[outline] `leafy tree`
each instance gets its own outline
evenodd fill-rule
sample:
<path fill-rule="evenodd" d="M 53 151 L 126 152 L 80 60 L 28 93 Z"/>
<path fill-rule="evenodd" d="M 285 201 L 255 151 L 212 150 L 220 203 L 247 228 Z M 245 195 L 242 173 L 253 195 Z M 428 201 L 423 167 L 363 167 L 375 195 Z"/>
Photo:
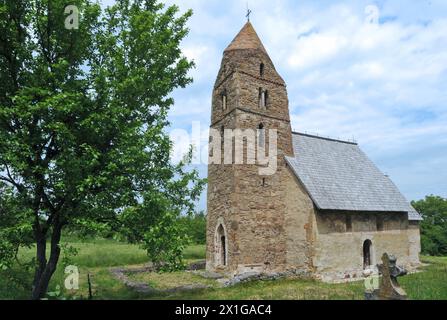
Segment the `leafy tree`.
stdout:
<path fill-rule="evenodd" d="M 188 236 L 192 243 L 197 244 L 206 244 L 206 217 L 205 212 L 201 211 L 193 215 L 184 216 L 180 218 L 181 224 L 183 227 L 184 231 Z"/>
<path fill-rule="evenodd" d="M 421 238 L 422 252 L 426 254 L 435 255 L 447 255 L 447 199 L 437 196 L 430 195 L 423 200 L 413 201 L 412 204 L 417 211 L 422 215 L 424 219 L 421 223 Z"/>
<path fill-rule="evenodd" d="M 152 259 L 163 259 L 169 264 L 179 265 L 183 237 L 174 221 L 181 213 L 193 211 L 193 203 L 200 194 L 204 181 L 199 179 L 196 171 L 188 171 L 184 168 L 190 159 L 190 154 L 178 165 L 171 164 L 169 156 L 172 144 L 165 130 L 168 125 L 167 113 L 174 100 L 169 96 L 173 89 L 187 86 L 192 80 L 186 75 L 194 65 L 184 57 L 179 46 L 188 32 L 186 24 L 191 12 L 179 14 L 177 6 L 167 7 L 155 0 L 120 0 L 103 11 L 99 5 L 88 0 L 0 0 L 0 152 L 0 262 L 7 268 L 18 247 L 33 243 L 37 247 L 32 299 L 38 299 L 44 296 L 61 254 L 60 239 L 65 228 L 99 230 L 110 229 L 123 230 L 130 240 L 145 245 Z M 79 29 L 65 29 L 66 15 L 64 11 L 66 5 L 75 5 L 80 12 Z"/>

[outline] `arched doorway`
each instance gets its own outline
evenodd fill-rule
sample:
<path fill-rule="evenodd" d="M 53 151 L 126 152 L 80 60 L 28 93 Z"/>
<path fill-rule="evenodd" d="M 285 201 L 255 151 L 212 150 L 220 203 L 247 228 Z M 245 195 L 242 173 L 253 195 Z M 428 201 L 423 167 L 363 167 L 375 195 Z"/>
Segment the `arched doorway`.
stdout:
<path fill-rule="evenodd" d="M 363 244 L 363 265 L 364 269 L 366 269 L 370 266 L 371 266 L 373 262 L 372 259 L 372 244 L 371 240 L 367 239 L 369 240 L 365 240 Z"/>
<path fill-rule="evenodd" d="M 216 265 L 219 266 L 226 266 L 227 264 L 227 252 L 226 239 L 225 230 L 222 224 L 220 224 L 216 231 L 216 251 L 215 255 Z"/>

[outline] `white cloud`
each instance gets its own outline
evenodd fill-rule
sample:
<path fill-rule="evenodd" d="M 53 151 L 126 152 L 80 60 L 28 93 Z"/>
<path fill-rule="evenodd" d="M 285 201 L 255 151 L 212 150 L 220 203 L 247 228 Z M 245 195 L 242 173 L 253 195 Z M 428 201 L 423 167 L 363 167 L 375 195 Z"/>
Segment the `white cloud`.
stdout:
<path fill-rule="evenodd" d="M 207 94 L 194 95 L 192 94 L 185 97 L 181 95 L 183 90 L 177 92 L 178 97 L 175 104 L 170 111 L 170 116 L 175 117 L 187 117 L 190 123 L 194 120 L 200 120 L 198 119 L 194 119 L 194 116 L 206 114 L 210 113 L 211 105 L 211 97 Z"/>
<path fill-rule="evenodd" d="M 291 55 L 289 57 L 288 62 L 291 67 L 300 68 L 311 68 L 320 63 L 325 62 L 333 57 L 338 53 L 346 46 L 347 42 L 346 37 L 328 34 L 317 34 L 299 39 L 294 48 Z"/>
<path fill-rule="evenodd" d="M 319 133 L 340 138 L 356 138 L 367 153 L 380 167 L 390 175 L 409 198 L 418 197 L 431 192 L 447 196 L 446 184 L 447 172 L 443 167 L 447 161 L 447 3 L 443 0 L 419 1 L 385 0 L 379 2 L 379 25 L 366 23 L 365 7 L 373 2 L 368 0 L 344 1 L 329 1 L 260 0 L 250 2 L 253 23 L 278 70 L 288 84 L 291 118 L 294 129 Z M 205 127 L 210 118 L 212 88 L 220 63 L 222 52 L 243 25 L 246 5 L 246 0 L 191 0 L 182 2 L 171 0 L 168 3 L 178 3 L 183 11 L 190 7 L 195 11 L 189 25 L 191 31 L 183 46 L 185 54 L 196 61 L 197 68 L 191 73 L 195 80 L 193 85 L 175 93 L 176 103 L 171 113 L 173 127 L 189 128 L 193 120 L 200 120 Z"/>

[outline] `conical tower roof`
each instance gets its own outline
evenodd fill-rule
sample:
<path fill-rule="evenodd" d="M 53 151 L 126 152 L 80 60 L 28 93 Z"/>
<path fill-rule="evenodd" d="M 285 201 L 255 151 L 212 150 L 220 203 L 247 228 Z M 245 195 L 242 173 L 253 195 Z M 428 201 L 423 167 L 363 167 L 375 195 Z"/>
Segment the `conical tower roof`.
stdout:
<path fill-rule="evenodd" d="M 266 50 L 263 45 L 260 39 L 255 30 L 250 22 L 247 22 L 238 34 L 230 44 L 225 50 L 225 52 L 235 50 L 254 49 L 258 49 L 262 51 L 267 54 Z"/>

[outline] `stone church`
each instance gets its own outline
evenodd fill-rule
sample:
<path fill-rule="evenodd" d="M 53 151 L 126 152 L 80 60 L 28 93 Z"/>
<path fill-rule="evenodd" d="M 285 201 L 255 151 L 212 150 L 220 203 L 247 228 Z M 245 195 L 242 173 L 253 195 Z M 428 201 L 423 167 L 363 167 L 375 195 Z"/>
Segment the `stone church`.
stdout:
<path fill-rule="evenodd" d="M 361 278 L 364 269 L 379 262 L 383 252 L 396 255 L 399 264 L 411 270 L 419 265 L 420 239 L 419 224 L 421 218 L 389 178 L 380 171 L 355 143 L 294 132 L 291 129 L 286 84 L 275 68 L 268 54 L 251 23 L 249 21 L 225 50 L 213 92 L 211 128 L 221 131 L 228 129 L 277 129 L 277 169 L 275 174 L 263 176 L 258 173 L 258 164 L 208 164 L 207 270 L 234 275 L 250 272 L 272 273 L 289 271 L 307 275 L 326 281 Z"/>

